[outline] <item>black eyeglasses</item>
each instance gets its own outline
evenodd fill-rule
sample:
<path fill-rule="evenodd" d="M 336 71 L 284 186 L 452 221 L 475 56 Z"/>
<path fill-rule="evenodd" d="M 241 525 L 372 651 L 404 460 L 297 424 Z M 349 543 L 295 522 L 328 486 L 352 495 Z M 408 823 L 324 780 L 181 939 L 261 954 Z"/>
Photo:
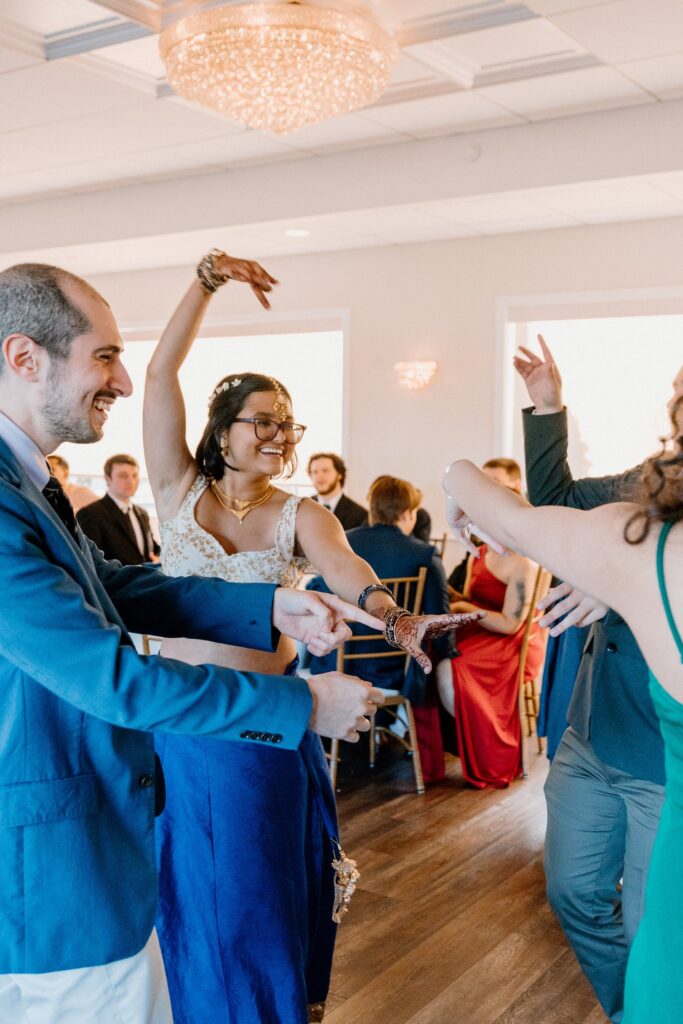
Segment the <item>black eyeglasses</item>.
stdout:
<path fill-rule="evenodd" d="M 281 422 L 265 418 L 249 417 L 250 418 L 237 417 L 232 422 L 252 423 L 258 440 L 265 441 L 273 441 L 278 433 L 282 430 L 285 441 L 292 444 L 300 442 L 307 428 L 303 425 L 291 422 Z"/>

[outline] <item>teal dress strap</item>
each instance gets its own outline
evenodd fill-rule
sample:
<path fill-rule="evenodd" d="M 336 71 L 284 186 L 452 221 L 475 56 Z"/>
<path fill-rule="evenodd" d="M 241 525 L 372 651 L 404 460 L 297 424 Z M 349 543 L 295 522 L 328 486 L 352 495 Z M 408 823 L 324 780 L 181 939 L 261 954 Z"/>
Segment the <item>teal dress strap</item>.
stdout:
<path fill-rule="evenodd" d="M 664 550 L 667 538 L 673 525 L 673 522 L 666 522 L 661 530 L 658 542 L 656 560 L 658 583 L 668 623 L 683 663 L 683 640 L 674 619 L 670 601 L 665 581 L 664 566 Z"/>

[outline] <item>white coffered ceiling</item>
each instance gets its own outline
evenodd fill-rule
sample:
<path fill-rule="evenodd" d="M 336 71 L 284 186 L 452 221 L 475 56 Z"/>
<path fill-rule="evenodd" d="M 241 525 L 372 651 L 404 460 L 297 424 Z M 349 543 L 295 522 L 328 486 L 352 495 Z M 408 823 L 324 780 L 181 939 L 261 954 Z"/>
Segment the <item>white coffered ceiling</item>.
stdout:
<path fill-rule="evenodd" d="M 349 153 L 386 154 L 431 153 L 430 142 L 451 137 L 463 138 L 462 160 L 476 163 L 481 149 L 489 152 L 495 138 L 524 147 L 532 125 L 551 121 L 556 140 L 574 131 L 571 119 L 618 115 L 633 107 L 661 123 L 657 108 L 681 111 L 683 92 L 683 0 L 378 0 L 340 5 L 371 10 L 399 40 L 402 52 L 388 92 L 377 105 L 283 137 L 256 132 L 180 100 L 167 86 L 156 43 L 160 28 L 183 13 L 216 4 L 199 0 L 0 0 L 0 221 L 17 207 L 118 187 L 161 185 L 171 179 L 193 179 L 258 167 L 261 184 L 295 161 L 303 189 L 315 190 L 326 159 Z M 573 167 L 570 178 L 546 178 L 530 163 L 526 173 L 463 189 L 455 174 L 451 193 L 429 191 L 428 177 L 406 202 L 401 194 L 365 198 L 358 187 L 344 209 L 308 210 L 310 238 L 296 241 L 299 248 L 325 248 L 568 225 L 631 217 L 683 215 L 683 162 L 661 165 L 655 157 L 625 178 L 616 163 L 602 167 L 587 148 L 584 178 Z M 252 217 L 253 236 L 280 251 L 294 246 L 282 240 L 282 224 L 303 213 L 284 200 L 268 219 Z M 646 115 L 637 121 L 643 137 L 624 141 L 639 146 L 653 145 Z M 180 234 L 176 210 L 169 210 L 168 235 Z M 112 238 L 90 239 L 105 247 L 122 245 L 112 225 Z M 18 250 L 0 236 L 0 253 Z M 30 237 L 21 251 L 33 251 L 39 244 Z"/>

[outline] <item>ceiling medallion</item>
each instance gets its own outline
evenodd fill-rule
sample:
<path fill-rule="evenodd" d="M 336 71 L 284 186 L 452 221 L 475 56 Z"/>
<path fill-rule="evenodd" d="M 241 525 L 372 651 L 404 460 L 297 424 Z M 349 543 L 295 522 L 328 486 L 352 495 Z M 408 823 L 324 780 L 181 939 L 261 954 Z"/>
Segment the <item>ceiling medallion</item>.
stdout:
<path fill-rule="evenodd" d="M 399 52 L 397 42 L 370 17 L 305 3 L 291 2 L 270 2 L 218 7 L 187 16 L 165 29 L 160 36 L 160 51 L 167 70 L 168 82 L 177 94 L 256 129 L 285 134 L 365 106 L 377 100 L 385 90 Z"/>

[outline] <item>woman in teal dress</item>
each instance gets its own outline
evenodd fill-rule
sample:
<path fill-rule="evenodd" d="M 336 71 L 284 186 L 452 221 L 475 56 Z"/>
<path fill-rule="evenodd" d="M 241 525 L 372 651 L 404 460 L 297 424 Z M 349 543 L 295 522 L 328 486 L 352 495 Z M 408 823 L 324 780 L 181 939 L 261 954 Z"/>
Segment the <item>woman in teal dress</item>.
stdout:
<path fill-rule="evenodd" d="M 628 963 L 623 1024 L 679 1024 L 683 1019 L 683 969 L 680 962 L 683 945 L 683 623 L 683 368 L 678 376 L 669 409 L 673 428 L 671 443 L 643 466 L 641 504 L 616 503 L 588 511 L 556 507 L 532 508 L 521 498 L 495 484 L 468 461 L 453 462 L 446 474 L 447 516 L 453 533 L 476 557 L 477 551 L 469 541 L 470 530 L 486 540 L 520 552 L 620 613 L 633 631 L 650 668 L 652 697 L 659 715 L 666 753 L 667 776 L 666 797 L 647 882 L 645 911 Z"/>

